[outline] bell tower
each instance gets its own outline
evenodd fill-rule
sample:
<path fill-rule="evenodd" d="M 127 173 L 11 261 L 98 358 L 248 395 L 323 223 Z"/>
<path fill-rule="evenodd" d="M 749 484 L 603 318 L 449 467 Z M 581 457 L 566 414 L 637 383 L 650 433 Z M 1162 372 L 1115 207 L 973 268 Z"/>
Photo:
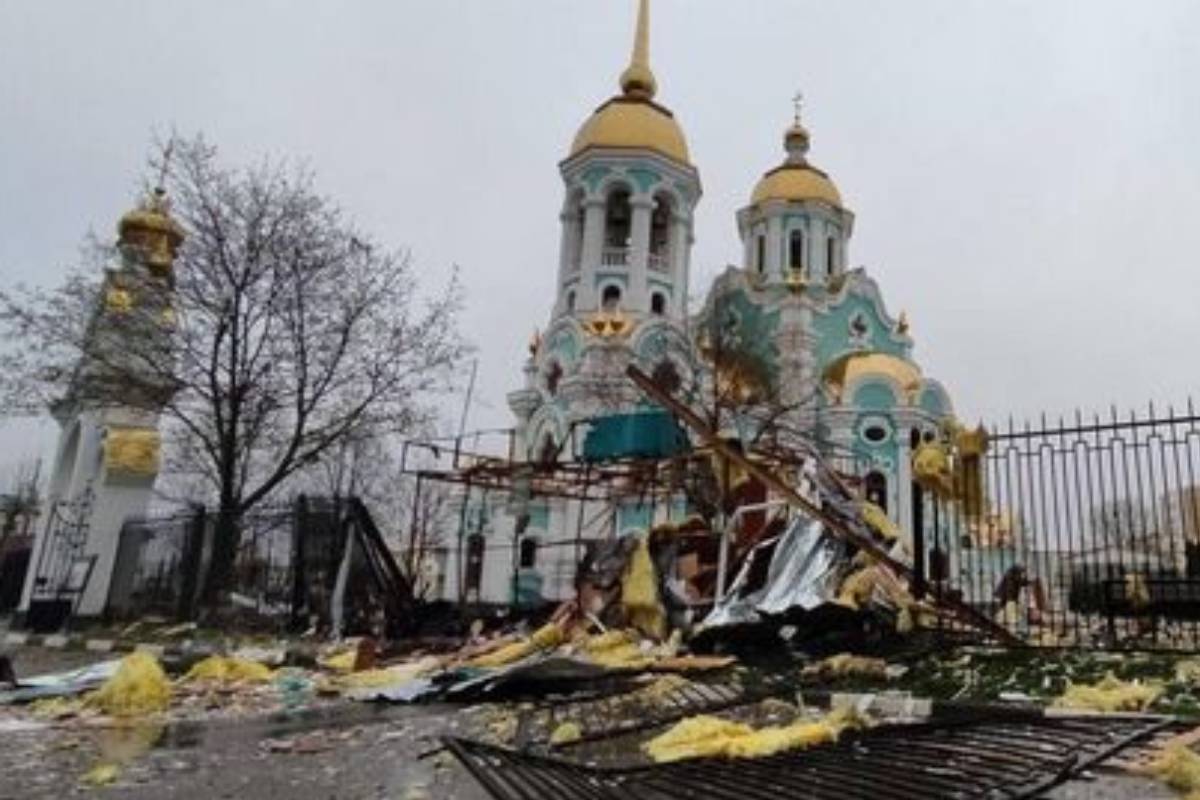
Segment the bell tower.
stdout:
<path fill-rule="evenodd" d="M 641 398 L 624 373 L 631 361 L 688 383 L 693 367 L 686 329 L 693 213 L 701 194 L 700 174 L 692 162 L 684 133 L 673 113 L 658 101 L 659 84 L 650 64 L 650 0 L 639 0 L 632 53 L 618 80 L 619 92 L 600 105 L 581 125 L 559 170 L 564 185 L 555 296 L 546 330 L 535 337 L 525 369 L 525 387 L 508 395 L 528 457 L 555 450 L 580 423 L 637 406 Z"/>
<path fill-rule="evenodd" d="M 145 514 L 160 467 L 159 414 L 171 395 L 171 351 L 175 322 L 173 269 L 176 252 L 185 235 L 171 215 L 165 193 L 158 188 L 118 223 L 117 259 L 104 271 L 82 353 L 67 392 L 50 410 L 61 428 L 45 508 L 36 537 L 20 608 L 30 622 L 58 627 L 53 621 L 70 612 L 93 617 L 104 612 L 114 576 L 121 568 L 118 556 L 122 524 L 130 517 Z"/>

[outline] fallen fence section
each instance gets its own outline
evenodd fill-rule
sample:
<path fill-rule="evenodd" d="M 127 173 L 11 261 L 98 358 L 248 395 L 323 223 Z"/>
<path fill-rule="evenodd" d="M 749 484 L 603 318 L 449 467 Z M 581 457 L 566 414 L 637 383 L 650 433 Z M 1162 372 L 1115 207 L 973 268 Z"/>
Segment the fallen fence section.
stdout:
<path fill-rule="evenodd" d="M 767 677 L 748 687 L 739 681 L 685 681 L 661 690 L 652 684 L 629 692 L 592 700 L 569 701 L 557 700 L 532 713 L 523 738 L 528 745 L 548 741 L 557 722 L 570 721 L 580 725 L 579 739 L 558 745 L 555 749 L 563 749 L 590 742 L 609 739 L 671 724 L 689 716 L 714 713 L 773 697 L 795 696 L 797 689 L 794 680 L 783 676 Z"/>
<path fill-rule="evenodd" d="M 875 800 L 916 800 L 986 798 L 1033 798 L 1172 723 L 1168 717 L 1048 717 L 1032 716 L 1026 719 L 977 718 L 971 721 L 888 726 L 845 738 L 836 744 L 751 760 L 698 759 L 653 766 L 599 768 L 550 757 L 525 754 L 471 740 L 447 739 L 446 745 L 496 800 L 525 800 L 554 797 L 566 800 L 675 800 L 702 797 L 714 800 L 775 800 L 787 796 L 836 800 L 871 798 Z"/>

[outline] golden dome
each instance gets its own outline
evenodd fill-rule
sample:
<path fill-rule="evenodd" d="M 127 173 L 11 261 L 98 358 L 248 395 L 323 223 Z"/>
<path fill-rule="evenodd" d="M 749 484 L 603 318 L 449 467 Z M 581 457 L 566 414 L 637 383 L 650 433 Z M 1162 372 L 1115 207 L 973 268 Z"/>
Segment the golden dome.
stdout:
<path fill-rule="evenodd" d="M 923 378 L 919 369 L 915 364 L 895 356 L 882 353 L 851 353 L 835 360 L 825 370 L 824 381 L 832 391 L 837 402 L 842 402 L 844 390 L 860 378 L 871 376 L 884 376 L 892 381 L 911 399 L 920 389 L 923 383 Z"/>
<path fill-rule="evenodd" d="M 657 89 L 657 82 L 649 64 L 649 17 L 648 0 L 640 0 L 636 33 L 630 63 L 620 77 L 621 94 L 612 98 L 598 108 L 579 130 L 573 142 L 569 158 L 591 148 L 619 148 L 648 149 L 685 164 L 690 164 L 687 143 L 681 128 L 669 110 L 653 102 Z"/>
<path fill-rule="evenodd" d="M 683 133 L 670 111 L 650 101 L 623 96 L 613 98 L 600 107 L 581 127 L 572 144 L 570 155 L 574 156 L 590 148 L 603 147 L 649 149 L 685 164 L 690 163 L 687 143 Z"/>
<path fill-rule="evenodd" d="M 123 215 L 117 225 L 120 244 L 135 247 L 141 250 L 146 264 L 155 271 L 165 272 L 171 267 L 177 250 L 184 238 L 184 232 L 170 215 L 165 192 L 161 189 L 155 189 L 153 193 L 136 208 Z"/>
<path fill-rule="evenodd" d="M 799 165 L 785 164 L 765 174 L 755 187 L 752 194 L 751 204 L 755 205 L 771 200 L 797 201 L 816 200 L 825 202 L 836 207 L 842 207 L 842 199 L 837 188 L 824 172 L 806 164 Z"/>
<path fill-rule="evenodd" d="M 810 142 L 809 132 L 799 121 L 799 107 L 793 124 L 784 132 L 784 148 L 788 156 L 782 165 L 766 173 L 754 188 L 751 199 L 751 206 L 772 200 L 791 201 L 818 200 L 841 209 L 842 201 L 839 191 L 826 173 L 808 163 L 806 158 Z"/>

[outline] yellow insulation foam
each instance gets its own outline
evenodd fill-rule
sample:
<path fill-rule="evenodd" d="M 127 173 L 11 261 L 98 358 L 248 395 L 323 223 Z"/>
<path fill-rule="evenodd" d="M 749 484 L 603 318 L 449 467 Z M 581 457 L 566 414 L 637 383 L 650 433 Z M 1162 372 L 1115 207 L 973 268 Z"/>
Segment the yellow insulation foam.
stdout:
<path fill-rule="evenodd" d="M 860 725 L 861 721 L 852 709 L 839 709 L 818 720 L 799 721 L 783 726 L 771 726 L 755 729 L 746 724 L 706 715 L 695 716 L 681 721 L 667 731 L 643 745 L 643 750 L 657 763 L 662 763 L 697 758 L 759 758 L 782 752 L 836 741 L 843 730 Z"/>
<path fill-rule="evenodd" d="M 1117 712 L 1142 711 L 1149 707 L 1163 692 L 1161 685 L 1152 683 L 1125 682 L 1118 679 L 1110 672 L 1100 681 L 1095 684 L 1068 685 L 1066 692 L 1053 702 L 1054 707 L 1082 710 L 1088 710 L 1112 713 Z"/>

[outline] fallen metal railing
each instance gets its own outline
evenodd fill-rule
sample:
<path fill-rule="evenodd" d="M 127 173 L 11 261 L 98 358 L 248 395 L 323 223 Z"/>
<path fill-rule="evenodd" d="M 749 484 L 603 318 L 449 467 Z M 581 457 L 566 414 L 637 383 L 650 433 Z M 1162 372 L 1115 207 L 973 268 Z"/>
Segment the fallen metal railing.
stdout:
<path fill-rule="evenodd" d="M 1136 742 L 1172 724 L 1170 717 L 1045 717 L 1032 712 L 1024 717 L 986 715 L 963 721 L 888 726 L 845 737 L 839 743 L 752 760 L 698 759 L 651 766 L 600 768 L 551 757 L 531 755 L 465 739 L 448 739 L 447 746 L 495 800 L 577 800 L 679 800 L 704 797 L 708 800 L 777 800 L 782 797 L 803 797 L 812 800 L 864 798 L 875 800 L 968 800 L 972 798 L 1032 799 Z"/>

